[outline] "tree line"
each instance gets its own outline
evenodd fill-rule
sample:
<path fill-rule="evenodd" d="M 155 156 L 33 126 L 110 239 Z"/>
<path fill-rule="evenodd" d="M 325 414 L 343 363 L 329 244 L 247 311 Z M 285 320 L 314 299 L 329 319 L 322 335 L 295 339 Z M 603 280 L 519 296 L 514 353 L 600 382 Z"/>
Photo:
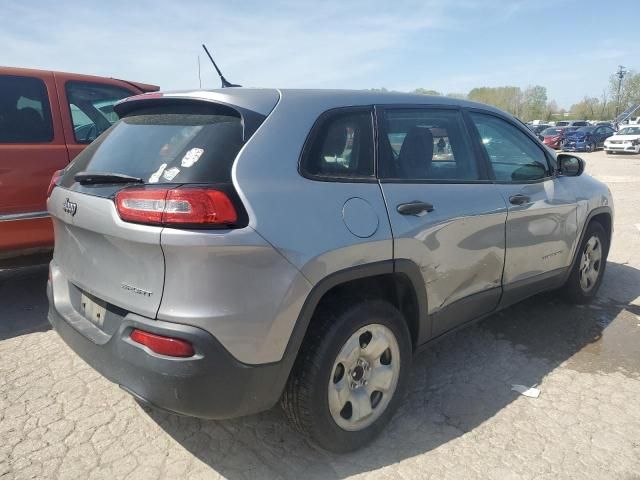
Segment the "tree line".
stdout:
<path fill-rule="evenodd" d="M 530 86 L 523 90 L 519 87 L 512 86 L 494 87 L 481 87 L 470 90 L 467 94 L 455 93 L 444 94 L 438 91 L 422 88 L 418 88 L 412 92 L 418 94 L 444 96 L 467 99 L 491 105 L 513 114 L 524 121 L 539 120 L 549 121 L 558 119 L 611 120 L 615 118 L 616 113 L 620 113 L 632 105 L 640 102 L 640 74 L 630 70 L 623 80 L 620 86 L 619 107 L 618 103 L 618 78 L 615 74 L 610 77 L 608 88 L 603 89 L 601 96 L 597 97 L 586 96 L 580 101 L 572 105 L 569 111 L 558 107 L 556 102 L 548 97 L 546 87 L 538 85 Z M 384 88 L 370 90 L 377 91 L 388 91 Z"/>

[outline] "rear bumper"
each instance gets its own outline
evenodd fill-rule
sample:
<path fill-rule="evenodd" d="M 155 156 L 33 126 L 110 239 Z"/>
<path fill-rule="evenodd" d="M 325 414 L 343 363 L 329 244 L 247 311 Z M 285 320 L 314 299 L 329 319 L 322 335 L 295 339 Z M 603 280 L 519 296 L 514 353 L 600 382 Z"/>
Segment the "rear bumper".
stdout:
<path fill-rule="evenodd" d="M 277 403 L 288 376 L 287 362 L 282 362 L 251 366 L 239 362 L 229 354 L 213 336 L 202 329 L 191 326 L 149 319 L 130 313 L 123 320 L 117 329 L 106 342 L 96 342 L 83 332 L 83 327 L 91 328 L 92 324 L 87 320 L 85 326 L 76 317 L 70 322 L 58 312 L 52 300 L 51 283 L 47 288 L 49 300 L 49 322 L 70 348 L 98 372 L 143 402 L 162 409 L 184 415 L 214 419 L 232 418 L 269 409 Z M 182 338 L 193 343 L 196 354 L 189 358 L 174 358 L 156 354 L 131 340 L 130 333 L 134 327 L 157 334 Z"/>

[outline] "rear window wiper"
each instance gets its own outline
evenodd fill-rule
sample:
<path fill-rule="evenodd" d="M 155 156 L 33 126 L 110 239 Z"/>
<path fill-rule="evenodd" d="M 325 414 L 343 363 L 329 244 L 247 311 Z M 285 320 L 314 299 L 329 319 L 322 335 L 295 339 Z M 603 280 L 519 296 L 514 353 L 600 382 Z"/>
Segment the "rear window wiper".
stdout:
<path fill-rule="evenodd" d="M 144 183 L 144 180 L 141 178 L 118 173 L 96 172 L 79 172 L 73 178 L 82 185 L 103 184 L 133 183 Z"/>

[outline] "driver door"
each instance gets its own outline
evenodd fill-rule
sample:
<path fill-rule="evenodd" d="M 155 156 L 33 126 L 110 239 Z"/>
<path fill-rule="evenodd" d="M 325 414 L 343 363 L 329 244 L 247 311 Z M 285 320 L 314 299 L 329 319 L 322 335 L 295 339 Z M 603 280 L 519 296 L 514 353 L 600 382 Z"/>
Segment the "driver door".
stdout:
<path fill-rule="evenodd" d="M 543 147 L 514 123 L 492 114 L 472 111 L 470 117 L 479 134 L 477 138 L 481 145 L 497 187 L 507 204 L 505 268 L 503 275 L 503 303 L 512 303 L 548 287 L 560 280 L 571 262 L 573 246 L 577 238 L 577 210 L 576 199 L 569 184 L 571 178 L 555 176 Z"/>

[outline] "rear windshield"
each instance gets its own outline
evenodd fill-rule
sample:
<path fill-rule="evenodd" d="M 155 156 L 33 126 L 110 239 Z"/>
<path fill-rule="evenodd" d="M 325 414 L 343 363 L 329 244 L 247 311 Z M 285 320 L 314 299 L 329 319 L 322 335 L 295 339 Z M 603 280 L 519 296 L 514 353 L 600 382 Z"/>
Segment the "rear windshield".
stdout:
<path fill-rule="evenodd" d="M 220 114 L 184 113 L 163 113 L 151 112 L 128 116 L 118 121 L 79 155 L 70 166 L 62 182 L 65 187 L 74 184 L 73 176 L 80 171 L 124 174 L 143 179 L 146 184 L 175 183 L 213 183 L 230 181 L 232 164 L 243 144 L 243 127 L 241 118 L 227 110 Z"/>
<path fill-rule="evenodd" d="M 557 135 L 561 134 L 562 130 L 563 129 L 557 128 L 546 128 L 542 133 L 543 136 L 548 136 Z"/>

